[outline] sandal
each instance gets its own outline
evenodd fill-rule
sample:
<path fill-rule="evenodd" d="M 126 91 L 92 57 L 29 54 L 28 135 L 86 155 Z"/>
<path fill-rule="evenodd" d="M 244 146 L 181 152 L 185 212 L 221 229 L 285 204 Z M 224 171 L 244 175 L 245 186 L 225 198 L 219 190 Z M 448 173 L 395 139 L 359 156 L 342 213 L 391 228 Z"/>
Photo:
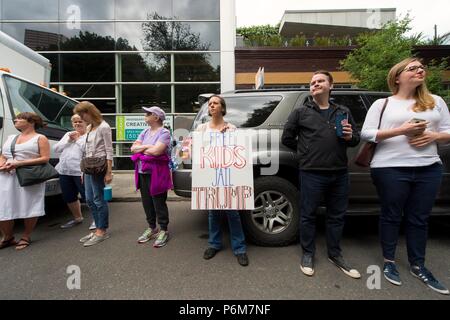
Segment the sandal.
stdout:
<path fill-rule="evenodd" d="M 29 239 L 21 238 L 19 242 L 16 245 L 15 249 L 18 250 L 22 250 L 28 247 L 31 243 L 31 239 Z"/>
<path fill-rule="evenodd" d="M 10 246 L 16 245 L 17 243 L 14 239 L 14 237 L 13 237 L 8 240 L 4 240 L 0 242 L 0 249 L 2 249 L 6 248 Z"/>

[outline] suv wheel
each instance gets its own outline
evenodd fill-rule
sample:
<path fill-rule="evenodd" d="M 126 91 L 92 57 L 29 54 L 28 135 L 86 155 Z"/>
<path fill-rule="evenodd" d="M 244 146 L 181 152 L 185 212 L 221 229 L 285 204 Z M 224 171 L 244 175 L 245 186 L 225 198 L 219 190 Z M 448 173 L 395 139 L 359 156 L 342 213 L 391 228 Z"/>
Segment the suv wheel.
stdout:
<path fill-rule="evenodd" d="M 243 224 L 247 232 L 247 236 L 249 240 L 258 245 L 267 246 L 281 246 L 289 244 L 296 240 L 298 232 L 299 219 L 298 212 L 298 190 L 288 181 L 278 177 L 260 177 L 254 180 L 255 200 L 255 210 L 243 212 L 242 218 Z"/>

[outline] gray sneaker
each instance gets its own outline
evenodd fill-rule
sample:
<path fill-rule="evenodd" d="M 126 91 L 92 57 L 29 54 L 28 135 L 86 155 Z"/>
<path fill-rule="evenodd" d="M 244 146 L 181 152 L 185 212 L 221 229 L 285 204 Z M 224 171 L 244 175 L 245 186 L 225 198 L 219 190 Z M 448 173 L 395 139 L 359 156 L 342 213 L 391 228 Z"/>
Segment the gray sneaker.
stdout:
<path fill-rule="evenodd" d="M 158 234 L 156 239 L 153 245 L 153 247 L 157 248 L 162 247 L 167 244 L 169 238 L 169 234 L 168 231 L 161 230 Z"/>
<path fill-rule="evenodd" d="M 137 240 L 139 244 L 145 243 L 152 239 L 156 237 L 159 231 L 157 228 L 153 229 L 149 228 L 147 228 L 141 236 Z"/>
<path fill-rule="evenodd" d="M 101 242 L 109 238 L 110 237 L 108 233 L 103 234 L 105 235 L 99 236 L 94 234 L 89 240 L 84 243 L 84 247 L 87 247 L 92 246 Z"/>
<path fill-rule="evenodd" d="M 83 219 L 73 219 L 60 226 L 60 228 L 64 229 L 68 229 L 73 227 L 77 225 L 82 223 L 83 221 Z"/>
<path fill-rule="evenodd" d="M 91 239 L 94 235 L 94 233 L 91 233 L 81 238 L 80 241 L 82 243 L 84 243 Z"/>
<path fill-rule="evenodd" d="M 95 221 L 93 221 L 90 226 L 89 229 L 90 230 L 95 230 L 96 228 L 96 226 Z"/>

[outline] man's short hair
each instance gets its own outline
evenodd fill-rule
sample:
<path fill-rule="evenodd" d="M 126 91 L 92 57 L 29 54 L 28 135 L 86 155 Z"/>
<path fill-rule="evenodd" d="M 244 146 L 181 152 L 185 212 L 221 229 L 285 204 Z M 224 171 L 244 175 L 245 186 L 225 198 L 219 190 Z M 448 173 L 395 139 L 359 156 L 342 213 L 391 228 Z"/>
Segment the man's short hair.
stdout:
<path fill-rule="evenodd" d="M 330 84 L 333 84 L 333 78 L 330 72 L 326 70 L 318 70 L 314 72 L 313 75 L 319 74 L 323 74 L 327 76 L 329 80 Z"/>

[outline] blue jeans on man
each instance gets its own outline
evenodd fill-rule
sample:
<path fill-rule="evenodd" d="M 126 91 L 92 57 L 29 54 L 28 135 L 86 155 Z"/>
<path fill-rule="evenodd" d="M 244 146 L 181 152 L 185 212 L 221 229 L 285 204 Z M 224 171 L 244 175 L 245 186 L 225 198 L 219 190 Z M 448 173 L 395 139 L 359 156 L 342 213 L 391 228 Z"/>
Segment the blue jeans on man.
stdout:
<path fill-rule="evenodd" d="M 303 253 L 314 256 L 315 252 L 316 211 L 323 199 L 327 208 L 326 215 L 326 238 L 329 257 L 337 257 L 341 255 L 340 241 L 342 236 L 345 221 L 344 217 L 346 213 L 348 205 L 348 196 L 349 186 L 348 171 L 346 170 L 328 171 L 314 171 L 300 170 L 299 174 L 300 188 L 300 241 Z"/>
<path fill-rule="evenodd" d="M 234 210 L 208 210 L 209 233 L 209 237 L 208 242 L 209 247 L 213 248 L 217 250 L 221 250 L 222 246 L 222 240 L 221 221 L 224 214 L 227 217 L 229 226 L 232 250 L 235 255 L 246 253 L 246 249 L 245 238 L 241 222 L 240 216 L 238 211 Z"/>
<path fill-rule="evenodd" d="M 97 229 L 106 230 L 109 226 L 109 211 L 107 202 L 104 198 L 104 190 L 105 185 L 104 180 L 104 175 L 93 175 L 85 174 L 84 178 L 86 197 L 86 201 L 92 213 L 95 223 Z"/>
<path fill-rule="evenodd" d="M 440 186 L 442 178 L 442 164 L 436 163 L 432 165 L 421 167 L 402 167 L 372 168 L 371 171 L 372 178 L 377 190 L 381 204 L 380 227 L 380 235 L 383 254 L 383 257 L 388 260 L 394 261 L 399 232 L 403 216 L 405 217 L 405 231 L 409 264 L 417 266 L 424 266 L 426 246 L 428 230 L 428 219 Z"/>

